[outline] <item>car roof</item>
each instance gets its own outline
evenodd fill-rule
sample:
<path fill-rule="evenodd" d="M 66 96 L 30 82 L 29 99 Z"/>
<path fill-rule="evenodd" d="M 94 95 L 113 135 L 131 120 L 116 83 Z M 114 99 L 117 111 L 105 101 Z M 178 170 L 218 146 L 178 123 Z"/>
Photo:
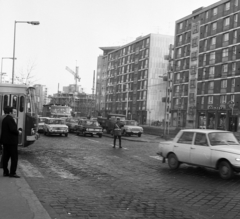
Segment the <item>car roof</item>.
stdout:
<path fill-rule="evenodd" d="M 187 132 L 185 131 L 189 132 L 193 132 L 206 133 L 210 133 L 217 132 L 221 133 L 230 132 L 228 131 L 222 130 L 208 129 L 183 129 L 180 131 Z"/>

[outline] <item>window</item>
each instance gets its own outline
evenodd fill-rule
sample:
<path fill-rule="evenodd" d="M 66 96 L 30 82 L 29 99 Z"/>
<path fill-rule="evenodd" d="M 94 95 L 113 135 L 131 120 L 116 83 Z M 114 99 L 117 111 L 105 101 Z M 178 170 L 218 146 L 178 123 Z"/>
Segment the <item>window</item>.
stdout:
<path fill-rule="evenodd" d="M 234 22 L 237 23 L 238 21 L 238 14 L 234 14 Z"/>
<path fill-rule="evenodd" d="M 234 0 L 234 5 L 237 6 L 238 6 L 238 0 Z"/>
<path fill-rule="evenodd" d="M 196 22 L 194 25 L 193 23 L 192 32 L 193 34 L 198 32 L 198 24 Z"/>
<path fill-rule="evenodd" d="M 211 52 L 210 55 L 210 61 L 215 61 L 215 52 Z"/>
<path fill-rule="evenodd" d="M 215 71 L 215 67 L 210 67 L 209 70 L 209 77 L 212 78 L 214 77 Z"/>
<path fill-rule="evenodd" d="M 237 41 L 237 31 L 235 29 L 233 32 L 233 43 L 236 43 Z"/>
<path fill-rule="evenodd" d="M 208 19 L 209 15 L 209 12 L 207 10 L 205 13 L 205 19 Z"/>
<path fill-rule="evenodd" d="M 180 48 L 178 48 L 178 52 L 177 53 L 178 55 L 176 56 L 181 57 L 181 55 L 182 49 Z"/>
<path fill-rule="evenodd" d="M 208 104 L 213 104 L 213 96 L 208 96 Z"/>
<path fill-rule="evenodd" d="M 208 31 L 208 25 L 206 25 L 205 28 L 205 33 L 209 32 Z"/>
<path fill-rule="evenodd" d="M 226 80 L 222 80 L 221 83 L 221 88 L 227 88 L 227 80 L 225 79 Z"/>
<path fill-rule="evenodd" d="M 235 95 L 230 95 L 231 101 L 234 102 L 235 102 Z"/>
<path fill-rule="evenodd" d="M 231 81 L 231 87 L 235 87 L 235 78 L 232 78 Z"/>
<path fill-rule="evenodd" d="M 179 29 L 181 30 L 183 27 L 183 23 L 181 23 L 183 22 L 179 23 Z"/>
<path fill-rule="evenodd" d="M 223 48 L 222 55 L 223 58 L 228 57 L 228 48 L 224 49 Z"/>
<path fill-rule="evenodd" d="M 212 23 L 212 29 L 213 31 L 217 29 L 217 22 L 213 22 L 215 23 Z"/>
<path fill-rule="evenodd" d="M 212 37 L 211 40 L 211 45 L 215 45 L 216 43 L 216 37 Z"/>
<path fill-rule="evenodd" d="M 225 33 L 223 36 L 223 41 L 226 42 L 224 41 L 229 41 L 229 33 Z"/>
<path fill-rule="evenodd" d="M 207 83 L 203 82 L 202 85 L 202 90 L 204 93 L 205 89 L 205 84 Z"/>
<path fill-rule="evenodd" d="M 193 80 L 190 80 L 190 86 L 191 88 L 195 88 L 195 79 L 191 79 Z"/>
<path fill-rule="evenodd" d="M 201 103 L 203 106 L 204 102 L 204 96 L 202 96 L 201 99 Z"/>
<path fill-rule="evenodd" d="M 181 44 L 182 42 L 182 35 L 179 35 L 178 39 L 178 43 Z"/>
<path fill-rule="evenodd" d="M 236 70 L 236 63 L 232 63 L 232 72 L 235 72 Z"/>
<path fill-rule="evenodd" d="M 226 102 L 227 96 L 225 95 L 221 95 L 220 98 L 220 103 L 222 104 L 226 104 Z"/>
<path fill-rule="evenodd" d="M 191 59 L 192 61 L 197 59 L 197 52 L 192 52 L 191 55 Z"/>
<path fill-rule="evenodd" d="M 226 11 L 230 9 L 230 2 L 226 2 L 228 3 L 225 3 L 225 9 Z"/>
<path fill-rule="evenodd" d="M 204 146 L 208 146 L 208 142 L 207 139 L 206 134 L 200 133 L 196 133 L 195 141 L 194 144 L 197 145 Z"/>
<path fill-rule="evenodd" d="M 232 52 L 233 56 L 236 56 L 237 50 L 236 46 L 233 46 L 232 48 Z"/>
<path fill-rule="evenodd" d="M 230 23 L 230 17 L 228 17 L 224 19 L 224 26 L 228 26 Z"/>
<path fill-rule="evenodd" d="M 213 16 L 217 15 L 218 11 L 218 8 L 217 7 L 213 9 Z"/>
<path fill-rule="evenodd" d="M 203 46 L 205 51 L 207 48 L 207 40 L 204 40 Z"/>
<path fill-rule="evenodd" d="M 202 80 L 203 79 L 204 79 L 206 75 L 206 68 L 203 68 Z"/>
<path fill-rule="evenodd" d="M 215 82 L 212 81 L 208 82 L 208 88 L 209 90 L 213 90 L 214 88 L 214 83 Z"/>
<path fill-rule="evenodd" d="M 222 67 L 222 72 L 227 73 L 228 71 L 228 64 L 224 64 Z"/>

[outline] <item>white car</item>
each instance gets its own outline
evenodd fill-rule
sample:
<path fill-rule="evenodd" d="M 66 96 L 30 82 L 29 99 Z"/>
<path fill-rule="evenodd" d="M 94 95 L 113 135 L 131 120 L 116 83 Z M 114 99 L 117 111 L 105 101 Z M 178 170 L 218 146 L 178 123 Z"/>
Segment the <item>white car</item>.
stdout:
<path fill-rule="evenodd" d="M 177 169 L 180 165 L 182 163 L 210 168 L 218 170 L 220 175 L 224 179 L 228 179 L 232 177 L 234 172 L 240 172 L 240 145 L 238 141 L 232 132 L 227 131 L 202 129 L 186 129 L 178 131 L 179 132 L 173 140 L 174 141 L 162 142 L 159 143 L 159 151 L 157 154 L 163 157 L 163 164 L 167 158 L 168 164 L 171 169 Z"/>
<path fill-rule="evenodd" d="M 55 134 L 68 136 L 68 126 L 66 125 L 64 120 L 57 118 L 48 118 L 45 120 L 44 129 L 44 135 L 55 135 Z"/>
<path fill-rule="evenodd" d="M 123 122 L 124 126 L 122 128 L 122 134 L 125 135 L 129 136 L 134 135 L 138 135 L 138 137 L 142 137 L 141 136 L 143 133 L 143 128 L 137 125 L 139 124 L 134 120 L 126 120 L 124 121 Z"/>
<path fill-rule="evenodd" d="M 49 117 L 39 117 L 38 120 L 38 130 L 39 134 L 40 132 L 44 132 L 44 128 L 45 120 Z"/>

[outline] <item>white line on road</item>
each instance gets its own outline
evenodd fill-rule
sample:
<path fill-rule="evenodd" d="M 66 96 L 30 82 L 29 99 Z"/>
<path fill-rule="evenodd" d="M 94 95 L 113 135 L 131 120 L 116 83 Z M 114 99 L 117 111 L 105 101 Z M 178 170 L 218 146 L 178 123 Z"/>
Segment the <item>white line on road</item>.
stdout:
<path fill-rule="evenodd" d="M 43 176 L 37 168 L 36 168 L 30 163 L 26 160 L 20 160 L 19 163 L 19 165 L 24 173 L 25 176 L 28 177 L 35 177 L 44 178 Z"/>
<path fill-rule="evenodd" d="M 150 156 L 150 157 L 158 160 L 162 160 L 162 157 L 158 156 Z"/>

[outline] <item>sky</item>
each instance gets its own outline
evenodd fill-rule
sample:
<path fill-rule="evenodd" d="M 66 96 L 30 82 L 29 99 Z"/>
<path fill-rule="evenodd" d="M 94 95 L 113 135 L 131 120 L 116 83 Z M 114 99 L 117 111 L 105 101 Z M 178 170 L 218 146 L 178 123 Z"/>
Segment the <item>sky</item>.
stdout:
<path fill-rule="evenodd" d="M 30 73 L 30 81 L 34 84 L 39 84 L 46 85 L 49 94 L 57 93 L 58 89 L 62 92 L 62 87 L 75 83 L 74 76 L 65 68 L 68 67 L 74 71 L 78 65 L 80 80 L 78 84 L 83 87 L 86 93 L 92 93 L 93 81 L 93 75 L 97 70 L 97 57 L 103 53 L 99 47 L 114 46 L 122 46 L 133 41 L 138 37 L 147 35 L 151 33 L 157 33 L 167 35 L 174 35 L 175 25 L 175 21 L 191 14 L 193 10 L 202 7 L 206 7 L 218 1 L 216 0 L 203 0 L 199 1 L 195 0 L 0 0 L 0 55 L 2 72 L 6 73 L 3 78 L 11 81 L 12 75 L 12 60 L 7 58 L 13 57 L 14 32 L 14 27 L 15 21 L 39 21 L 41 25 L 31 25 L 27 23 L 16 23 L 15 59 L 15 76 L 22 79 L 25 84 L 28 73 Z"/>

